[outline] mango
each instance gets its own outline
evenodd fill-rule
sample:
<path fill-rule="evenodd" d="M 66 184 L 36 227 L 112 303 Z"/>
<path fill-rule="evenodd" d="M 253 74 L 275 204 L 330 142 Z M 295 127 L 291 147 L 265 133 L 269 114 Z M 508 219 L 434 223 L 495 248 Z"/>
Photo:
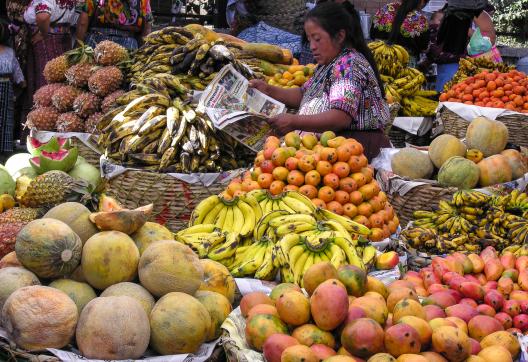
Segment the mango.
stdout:
<path fill-rule="evenodd" d="M 521 314 L 516 316 L 513 318 L 513 324 L 514 328 L 516 328 L 522 331 L 524 333 L 527 329 L 528 331 L 528 315 L 525 314 Z"/>
<path fill-rule="evenodd" d="M 515 268 L 516 257 L 515 256 L 512 252 L 504 252 L 500 257 L 499 259 L 504 269 L 511 269 Z"/>
<path fill-rule="evenodd" d="M 501 264 L 500 260 L 496 259 L 491 259 L 486 262 L 484 269 L 484 273 L 488 281 L 497 281 L 503 273 L 504 269 L 503 265 Z"/>
<path fill-rule="evenodd" d="M 486 263 L 490 260 L 499 258 L 498 257 L 498 253 L 496 249 L 491 246 L 489 246 L 484 249 L 484 250 L 481 251 L 480 256 L 484 262 L 485 263 Z"/>
<path fill-rule="evenodd" d="M 429 323 L 433 331 L 441 327 L 447 326 L 456 327 L 458 326 L 453 322 L 444 318 L 436 318 L 431 320 L 430 319 Z"/>
<path fill-rule="evenodd" d="M 413 354 L 419 353 L 421 348 L 420 337 L 417 331 L 409 325 L 405 324 L 397 324 L 385 330 L 384 342 L 386 351 L 392 355 L 397 357 L 403 354 Z"/>
<path fill-rule="evenodd" d="M 428 346 L 431 340 L 432 333 L 432 329 L 428 322 L 422 319 L 415 316 L 403 316 L 398 323 L 407 324 L 414 328 L 418 333 L 422 347 Z"/>
<path fill-rule="evenodd" d="M 338 279 L 345 285 L 348 294 L 357 297 L 361 296 L 366 293 L 367 276 L 366 272 L 358 267 L 353 265 L 343 265 L 338 268 Z"/>
<path fill-rule="evenodd" d="M 276 308 L 282 321 L 286 322 L 288 325 L 297 326 L 305 324 L 309 321 L 311 316 L 310 311 L 310 301 L 303 293 L 293 290 L 284 293 L 276 300 Z"/>
<path fill-rule="evenodd" d="M 444 309 L 450 306 L 457 304 L 457 303 L 454 297 L 449 292 L 445 291 L 441 291 L 430 295 L 430 296 L 425 299 L 424 298 L 423 304 L 426 305 L 434 304 Z"/>
<path fill-rule="evenodd" d="M 483 288 L 479 284 L 471 282 L 466 282 L 461 284 L 460 288 L 460 292 L 464 297 L 473 299 L 475 301 L 481 301 L 484 299 L 485 293 Z"/>
<path fill-rule="evenodd" d="M 368 362 L 392 362 L 396 361 L 396 358 L 387 353 L 377 353 L 369 358 L 367 361 Z"/>
<path fill-rule="evenodd" d="M 422 352 L 421 355 L 425 357 L 429 362 L 449 362 L 444 357 L 439 354 L 435 352 L 432 352 L 428 351 L 426 352 Z"/>
<path fill-rule="evenodd" d="M 519 271 L 518 270 L 513 268 L 508 268 L 510 269 L 505 269 L 501 276 L 502 277 L 504 277 L 512 279 L 512 281 L 516 283 L 518 280 L 519 275 Z"/>
<path fill-rule="evenodd" d="M 445 313 L 443 309 L 436 305 L 427 305 L 423 307 L 426 314 L 426 320 L 429 321 L 436 318 L 442 318 L 446 317 Z"/>
<path fill-rule="evenodd" d="M 240 302 L 240 306 L 243 317 L 247 317 L 250 310 L 255 306 L 259 304 L 268 304 L 274 306 L 275 302 L 265 294 L 261 292 L 252 292 L 243 296 Z"/>
<path fill-rule="evenodd" d="M 274 287 L 271 292 L 269 296 L 273 301 L 276 301 L 284 291 L 295 290 L 299 292 L 302 292 L 301 288 L 297 285 L 293 283 L 281 283 Z"/>
<path fill-rule="evenodd" d="M 390 293 L 387 299 L 387 307 L 389 312 L 393 311 L 395 305 L 401 300 L 406 298 L 411 299 L 418 301 L 418 297 L 415 291 L 411 289 L 407 288 L 401 288 L 390 292 Z"/>
<path fill-rule="evenodd" d="M 318 361 L 321 361 L 326 359 L 337 354 L 336 351 L 329 347 L 323 344 L 315 344 L 311 346 L 310 347 L 310 348 L 315 355 Z"/>
<path fill-rule="evenodd" d="M 484 302 L 488 305 L 492 307 L 497 311 L 501 310 L 503 305 L 505 301 L 504 297 L 501 293 L 496 290 L 489 290 L 491 291 L 487 292 L 484 298 Z"/>
<path fill-rule="evenodd" d="M 367 296 L 357 298 L 352 302 L 352 306 L 356 306 L 364 310 L 368 318 L 374 319 L 376 321 L 380 324 L 384 324 L 386 322 L 389 312 L 385 302 L 376 297 Z"/>
<path fill-rule="evenodd" d="M 468 328 L 466 322 L 465 322 L 461 319 L 457 317 L 447 317 L 446 320 L 453 322 L 456 326 L 458 328 L 465 333 L 468 334 Z"/>
<path fill-rule="evenodd" d="M 308 346 L 315 344 L 323 344 L 331 348 L 335 348 L 336 344 L 335 340 L 332 334 L 329 332 L 324 331 L 315 325 L 311 324 L 306 324 L 293 330 L 292 335 L 297 341 L 302 344 Z"/>
<path fill-rule="evenodd" d="M 344 289 L 335 281 L 329 280 L 319 285 L 310 298 L 310 304 L 311 314 L 317 326 L 324 330 L 330 331 L 337 327 L 346 319 L 348 311 L 349 303 L 348 296 L 345 289 Z"/>
<path fill-rule="evenodd" d="M 518 280 L 517 282 L 522 290 L 527 291 L 528 291 L 528 269 L 524 269 L 519 272 Z"/>
<path fill-rule="evenodd" d="M 441 354 L 450 361 L 455 362 L 461 362 L 466 360 L 470 356 L 471 348 L 470 342 L 468 336 L 454 327 L 444 326 L 445 327 L 440 327 L 433 331 L 432 338 L 432 346 L 434 351 Z"/>
<path fill-rule="evenodd" d="M 520 309 L 520 305 L 519 301 L 515 300 L 506 300 L 503 305 L 502 311 L 506 313 L 512 317 L 512 318 L 520 314 L 521 310 Z"/>
<path fill-rule="evenodd" d="M 508 350 L 504 347 L 499 345 L 495 345 L 484 348 L 479 352 L 478 357 L 482 358 L 487 362 L 512 362 L 513 360 L 511 355 Z"/>
<path fill-rule="evenodd" d="M 507 329 L 512 328 L 513 324 L 513 320 L 511 316 L 508 314 L 504 312 L 499 312 L 493 317 L 501 323 L 504 329 Z"/>
<path fill-rule="evenodd" d="M 426 315 L 424 310 L 420 303 L 412 299 L 407 299 L 407 298 L 398 302 L 394 307 L 392 312 L 393 316 L 393 323 L 398 323 L 402 317 L 410 315 L 411 316 L 415 316 L 422 319 L 426 320 Z"/>
<path fill-rule="evenodd" d="M 394 268 L 398 265 L 399 261 L 399 256 L 397 252 L 393 251 L 391 251 L 383 253 L 376 258 L 376 269 L 381 270 L 390 270 Z"/>
<path fill-rule="evenodd" d="M 256 350 L 261 351 L 267 338 L 277 333 L 283 334 L 287 334 L 288 332 L 287 326 L 277 317 L 270 315 L 259 314 L 254 316 L 247 321 L 245 331 L 246 339 L 249 345 Z"/>
<path fill-rule="evenodd" d="M 379 323 L 369 318 L 360 318 L 346 326 L 343 331 L 341 337 L 341 342 L 345 349 L 353 355 L 365 358 L 383 351 L 384 343 L 384 332 Z"/>
<path fill-rule="evenodd" d="M 417 354 L 403 354 L 399 356 L 396 361 L 399 362 L 426 362 L 427 360 L 424 356 Z"/>
<path fill-rule="evenodd" d="M 476 254 L 472 253 L 470 254 L 468 254 L 468 259 L 471 261 L 473 269 L 473 273 L 477 274 L 482 272 L 484 269 L 484 262 L 480 256 Z"/>
<path fill-rule="evenodd" d="M 520 345 L 516 337 L 508 332 L 504 331 L 499 331 L 491 334 L 483 338 L 480 343 L 483 349 L 484 348 L 497 345 L 501 346 L 505 348 L 510 352 L 511 356 L 515 359 L 517 358 L 520 352 Z"/>
<path fill-rule="evenodd" d="M 319 362 L 315 354 L 309 347 L 302 345 L 294 345 L 286 348 L 283 352 L 281 356 L 281 362 Z"/>
<path fill-rule="evenodd" d="M 496 313 L 495 309 L 492 307 L 486 304 L 482 304 L 478 306 L 477 307 L 477 312 L 482 315 L 486 315 L 492 317 L 494 317 Z"/>
<path fill-rule="evenodd" d="M 321 262 L 312 265 L 307 269 L 303 276 L 303 285 L 308 294 L 312 295 L 316 288 L 322 283 L 327 280 L 332 279 L 338 279 L 338 273 L 336 268 L 329 262 Z"/>
<path fill-rule="evenodd" d="M 386 299 L 389 295 L 388 290 L 384 283 L 378 279 L 367 275 L 367 283 L 366 287 L 367 291 L 373 291 L 378 293 L 381 295 Z"/>
<path fill-rule="evenodd" d="M 469 274 L 473 273 L 473 265 L 470 259 L 466 255 L 459 252 L 456 252 L 451 255 L 462 264 L 464 274 Z"/>
<path fill-rule="evenodd" d="M 484 337 L 494 332 L 503 330 L 503 327 L 499 321 L 492 317 L 481 315 L 479 315 L 474 317 L 469 321 L 468 326 L 469 336 L 480 342 Z"/>
<path fill-rule="evenodd" d="M 465 322 L 468 323 L 474 316 L 478 315 L 478 312 L 473 308 L 468 305 L 464 304 L 456 304 L 456 305 L 448 307 L 445 311 L 447 316 L 449 317 L 454 316 L 452 317 L 457 317 L 461 319 Z"/>
<path fill-rule="evenodd" d="M 473 355 L 477 355 L 480 351 L 482 349 L 480 344 L 479 341 L 476 340 L 472 338 L 468 338 L 470 339 L 471 349 L 471 354 Z"/>
<path fill-rule="evenodd" d="M 274 306 L 267 304 L 258 304 L 251 308 L 248 313 L 247 318 L 248 320 L 255 315 L 259 314 L 263 314 L 272 315 L 277 317 L 280 318 L 279 314 L 275 306 Z"/>
<path fill-rule="evenodd" d="M 277 333 L 270 336 L 265 342 L 263 346 L 263 354 L 267 362 L 280 362 L 283 351 L 288 347 L 299 344 L 299 342 L 294 338 L 290 336 L 285 334 L 281 334 Z"/>

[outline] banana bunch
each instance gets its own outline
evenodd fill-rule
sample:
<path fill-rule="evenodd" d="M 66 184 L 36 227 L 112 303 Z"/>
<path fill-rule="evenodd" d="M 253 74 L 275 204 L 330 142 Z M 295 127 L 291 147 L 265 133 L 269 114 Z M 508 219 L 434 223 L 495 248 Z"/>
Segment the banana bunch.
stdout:
<path fill-rule="evenodd" d="M 384 81 L 384 85 L 385 93 L 387 100 L 391 100 L 393 101 L 389 103 L 393 103 L 395 102 L 400 103 L 402 100 L 402 96 L 398 93 L 397 89 L 392 86 L 389 82 Z"/>
<path fill-rule="evenodd" d="M 420 116 L 424 117 L 427 116 L 433 116 L 436 114 L 436 110 L 438 106 L 438 101 L 432 100 L 422 96 L 405 96 L 401 98 L 402 112 L 403 116 Z"/>
<path fill-rule="evenodd" d="M 474 76 L 486 70 L 490 72 L 497 70 L 502 73 L 506 73 L 513 69 L 514 66 L 510 66 L 505 63 L 495 63 L 490 59 L 485 57 L 477 58 L 472 58 L 468 57 L 466 58 L 461 58 L 459 62 L 459 68 L 451 80 L 445 84 L 444 91 L 447 91 L 457 84 L 472 76 Z"/>
<path fill-rule="evenodd" d="M 512 245 L 507 247 L 502 250 L 501 254 L 504 254 L 509 252 L 512 253 L 517 257 L 524 256 L 528 256 L 528 244 L 525 244 L 521 245 Z"/>
<path fill-rule="evenodd" d="M 475 239 L 469 234 L 452 234 L 448 233 L 438 234 L 437 229 L 432 229 L 420 227 L 411 227 L 402 231 L 401 235 L 402 239 L 412 247 L 420 251 L 432 254 L 442 254 L 457 251 L 477 252 L 481 250 L 481 245 L 475 242 Z"/>
<path fill-rule="evenodd" d="M 418 92 L 426 81 L 424 74 L 417 69 L 408 67 L 402 70 L 394 81 L 390 83 L 396 90 L 400 95 L 405 96 L 412 96 Z"/>
<path fill-rule="evenodd" d="M 297 213 L 310 214 L 315 213 L 316 209 L 314 204 L 310 200 L 300 193 L 291 191 L 284 192 L 274 197 L 268 190 L 261 189 L 251 191 L 249 194 L 256 198 L 264 214 L 268 214 L 272 211 L 281 210 L 292 213 Z"/>
<path fill-rule="evenodd" d="M 140 166 L 145 170 L 188 173 L 195 172 L 218 172 L 242 167 L 250 158 L 246 150 L 230 137 L 215 130 L 214 126 L 206 116 L 197 114 L 191 106 L 185 104 L 180 97 L 171 98 L 158 92 L 139 95 L 134 90 L 125 94 L 118 100 L 119 104 L 126 103 L 106 114 L 98 127 L 102 135 L 98 141 L 101 147 L 105 149 L 109 158 L 116 160 L 125 166 L 135 167 Z M 158 79 L 169 82 L 169 78 L 160 77 Z"/>
<path fill-rule="evenodd" d="M 409 59 L 409 54 L 404 48 L 397 44 L 389 45 L 382 41 L 376 41 L 368 44 L 369 47 L 372 52 L 375 61 L 381 74 L 395 78 L 408 65 Z"/>

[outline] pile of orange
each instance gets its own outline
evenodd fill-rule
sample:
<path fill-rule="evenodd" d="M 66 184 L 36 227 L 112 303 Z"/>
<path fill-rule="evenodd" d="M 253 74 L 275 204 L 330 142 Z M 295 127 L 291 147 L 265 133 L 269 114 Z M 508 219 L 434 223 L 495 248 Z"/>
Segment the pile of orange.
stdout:
<path fill-rule="evenodd" d="M 254 189 L 268 189 L 272 195 L 280 195 L 283 191 L 294 190 L 304 194 L 317 206 L 348 217 L 369 227 L 381 231 L 372 238 L 381 240 L 398 230 L 399 221 L 388 201 L 385 193 L 381 191 L 374 177 L 374 172 L 363 152 L 363 147 L 358 141 L 335 136 L 334 132 L 324 132 L 319 140 L 312 134 L 305 135 L 301 138 L 296 132 L 286 134 L 282 148 L 278 137 L 269 137 L 266 141 L 263 150 L 258 153 L 252 171 L 247 173 L 240 179 L 232 180 L 223 196 L 229 198 Z"/>
<path fill-rule="evenodd" d="M 314 64 L 300 65 L 295 60 L 294 64 L 289 66 L 286 70 L 278 72 L 273 76 L 268 79 L 268 84 L 285 88 L 293 88 L 300 87 L 307 81 L 311 78 L 314 72 L 315 66 Z"/>
<path fill-rule="evenodd" d="M 441 94 L 440 101 L 457 102 L 485 107 L 501 108 L 524 113 L 528 113 L 528 78 L 525 73 L 516 70 L 512 70 L 506 73 L 484 71 L 455 85 L 446 92 Z"/>

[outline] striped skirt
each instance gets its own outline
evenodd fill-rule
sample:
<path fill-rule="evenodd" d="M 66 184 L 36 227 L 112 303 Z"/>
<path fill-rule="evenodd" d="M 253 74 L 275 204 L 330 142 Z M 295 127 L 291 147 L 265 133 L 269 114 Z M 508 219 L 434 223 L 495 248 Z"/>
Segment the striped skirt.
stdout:
<path fill-rule="evenodd" d="M 109 28 L 103 28 L 96 27 L 89 29 L 86 39 L 85 43 L 94 49 L 98 43 L 105 40 L 109 40 L 119 44 L 129 50 L 134 50 L 138 48 L 138 42 L 136 38 L 132 32 Z"/>
<path fill-rule="evenodd" d="M 5 78 L 0 78 L 0 153 L 7 152 L 12 152 L 14 147 L 14 97 L 13 88 L 10 80 L 6 80 Z"/>

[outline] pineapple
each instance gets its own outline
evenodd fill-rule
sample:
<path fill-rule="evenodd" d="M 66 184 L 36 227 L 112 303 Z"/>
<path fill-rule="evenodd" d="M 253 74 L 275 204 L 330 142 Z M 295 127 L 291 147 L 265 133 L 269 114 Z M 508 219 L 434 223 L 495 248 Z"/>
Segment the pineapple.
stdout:
<path fill-rule="evenodd" d="M 115 91 L 120 88 L 123 81 L 123 75 L 121 71 L 118 67 L 112 66 L 104 67 L 99 69 L 89 78 L 88 85 L 91 92 L 101 97 L 104 97 Z"/>
<path fill-rule="evenodd" d="M 0 224 L 0 259 L 4 257 L 7 254 L 15 250 L 16 237 L 17 235 L 27 223 L 21 222 L 14 222 L 8 223 Z"/>
<path fill-rule="evenodd" d="M 59 116 L 59 112 L 53 107 L 40 107 L 30 112 L 27 117 L 26 126 L 30 128 L 45 131 L 54 131 L 56 128 L 56 124 Z"/>
<path fill-rule="evenodd" d="M 87 88 L 88 84 L 88 80 L 92 73 L 92 65 L 88 63 L 80 63 L 71 67 L 66 71 L 65 75 L 67 80 L 70 85 L 80 88 Z"/>
<path fill-rule="evenodd" d="M 84 120 L 77 115 L 73 112 L 68 112 L 60 115 L 58 118 L 56 127 L 58 132 L 84 132 Z"/>
<path fill-rule="evenodd" d="M 42 209 L 36 208 L 29 208 L 15 207 L 0 214 L 0 224 L 9 223 L 27 223 L 36 219 L 40 217 L 42 213 Z"/>
<path fill-rule="evenodd" d="M 55 92 L 64 85 L 60 83 L 53 83 L 44 86 L 38 89 L 33 96 L 34 104 L 38 107 L 52 107 L 52 97 Z"/>
<path fill-rule="evenodd" d="M 66 85 L 56 90 L 52 97 L 52 102 L 54 107 L 60 112 L 67 112 L 72 110 L 74 101 L 80 93 L 80 89 L 67 85 Z"/>
<path fill-rule="evenodd" d="M 78 41 L 80 45 L 73 49 L 63 54 L 67 57 L 68 64 L 75 65 L 81 63 L 94 63 L 94 51 L 92 48 L 81 41 Z"/>
<path fill-rule="evenodd" d="M 55 83 L 60 83 L 66 81 L 65 73 L 69 65 L 66 56 L 62 55 L 49 61 L 45 66 L 43 73 L 46 80 L 48 84 Z"/>
<path fill-rule="evenodd" d="M 81 117 L 85 118 L 99 111 L 101 106 L 101 99 L 94 94 L 89 92 L 86 92 L 79 95 L 75 100 L 73 104 L 73 108 L 75 113 Z"/>
<path fill-rule="evenodd" d="M 117 106 L 116 101 L 118 98 L 122 96 L 126 92 L 123 90 L 118 90 L 111 93 L 104 98 L 101 107 L 103 113 L 107 113 L 108 112 Z"/>
<path fill-rule="evenodd" d="M 101 133 L 100 132 L 97 128 L 97 126 L 101 120 L 103 116 L 103 113 L 98 112 L 93 114 L 88 117 L 85 123 L 85 132 L 88 133 L 97 135 Z"/>
<path fill-rule="evenodd" d="M 105 66 L 117 65 L 122 62 L 128 59 L 128 53 L 126 49 L 122 46 L 114 42 L 106 40 L 106 41 L 99 42 L 94 50 L 95 60 L 97 64 Z"/>
<path fill-rule="evenodd" d="M 87 190 L 88 184 L 83 181 L 75 179 L 66 173 L 61 171 L 53 170 L 55 171 L 49 171 L 37 177 L 31 182 L 26 191 L 22 196 L 20 203 L 25 206 L 35 208 L 49 206 L 53 206 L 68 201 L 79 201 L 88 194 Z"/>

